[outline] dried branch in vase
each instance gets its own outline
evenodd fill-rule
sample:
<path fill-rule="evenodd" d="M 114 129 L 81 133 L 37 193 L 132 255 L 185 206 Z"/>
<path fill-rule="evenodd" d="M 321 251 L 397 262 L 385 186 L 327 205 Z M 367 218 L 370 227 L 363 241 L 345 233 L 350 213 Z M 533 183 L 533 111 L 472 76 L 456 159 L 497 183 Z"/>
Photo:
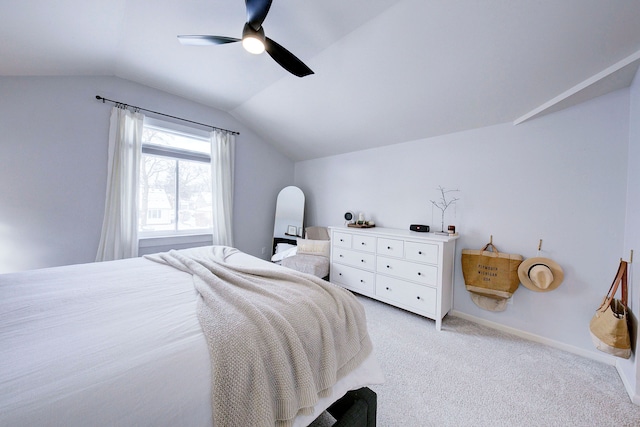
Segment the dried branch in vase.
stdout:
<path fill-rule="evenodd" d="M 438 188 L 441 194 L 441 198 L 438 202 L 431 200 L 432 205 L 441 210 L 441 232 L 444 232 L 444 220 L 445 212 L 447 208 L 461 199 L 454 197 L 448 200 L 447 199 L 447 194 L 453 192 L 459 192 L 459 189 L 451 190 L 446 190 L 444 187 L 440 186 Z"/>

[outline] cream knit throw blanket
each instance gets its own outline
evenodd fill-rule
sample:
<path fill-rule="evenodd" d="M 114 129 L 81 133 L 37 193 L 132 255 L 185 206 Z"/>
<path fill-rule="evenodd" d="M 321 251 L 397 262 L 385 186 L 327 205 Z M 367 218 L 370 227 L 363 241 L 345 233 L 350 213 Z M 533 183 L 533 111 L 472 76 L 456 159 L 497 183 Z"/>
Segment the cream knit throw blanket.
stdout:
<path fill-rule="evenodd" d="M 344 289 L 315 277 L 291 270 L 243 267 L 227 264 L 224 259 L 238 250 L 227 247 L 213 246 L 197 251 L 173 251 L 146 257 L 192 274 L 195 287 L 199 294 L 197 314 L 209 347 L 212 370 L 212 398 L 213 420 L 216 427 L 291 426 L 296 415 L 312 413 L 312 408 L 320 397 L 330 395 L 333 384 L 358 365 L 371 353 L 372 347 L 367 331 L 364 309 L 354 296 Z"/>

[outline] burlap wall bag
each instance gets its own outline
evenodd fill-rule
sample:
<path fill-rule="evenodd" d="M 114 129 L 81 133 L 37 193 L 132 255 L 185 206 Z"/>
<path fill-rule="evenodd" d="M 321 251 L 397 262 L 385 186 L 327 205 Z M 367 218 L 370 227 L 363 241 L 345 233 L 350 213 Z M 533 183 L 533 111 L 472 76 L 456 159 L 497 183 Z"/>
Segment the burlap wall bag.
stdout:
<path fill-rule="evenodd" d="M 463 249 L 461 260 L 462 268 L 466 289 L 470 292 L 497 299 L 509 299 L 517 289 L 520 282 L 518 274 L 518 268 L 523 259 L 521 255 L 502 253 L 490 242 L 482 250 L 475 250 Z"/>
<path fill-rule="evenodd" d="M 622 260 L 615 278 L 609 290 L 602 303 L 590 321 L 590 331 L 593 343 L 598 350 L 623 358 L 628 359 L 631 354 L 630 336 L 628 326 L 627 289 L 627 262 Z M 621 287 L 621 300 L 615 298 L 618 287 Z"/>

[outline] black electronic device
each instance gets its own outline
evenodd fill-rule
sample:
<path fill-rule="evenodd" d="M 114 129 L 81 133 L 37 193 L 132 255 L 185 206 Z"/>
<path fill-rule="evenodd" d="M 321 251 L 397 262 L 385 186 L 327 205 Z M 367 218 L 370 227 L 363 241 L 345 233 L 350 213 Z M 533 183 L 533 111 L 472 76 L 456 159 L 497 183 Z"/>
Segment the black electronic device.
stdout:
<path fill-rule="evenodd" d="M 415 224 L 411 224 L 410 226 L 410 230 L 412 231 L 423 232 L 429 232 L 430 229 L 428 225 Z"/>
<path fill-rule="evenodd" d="M 355 223 L 355 216 L 353 212 L 349 211 L 348 211 L 344 214 L 344 218 L 347 224 Z"/>

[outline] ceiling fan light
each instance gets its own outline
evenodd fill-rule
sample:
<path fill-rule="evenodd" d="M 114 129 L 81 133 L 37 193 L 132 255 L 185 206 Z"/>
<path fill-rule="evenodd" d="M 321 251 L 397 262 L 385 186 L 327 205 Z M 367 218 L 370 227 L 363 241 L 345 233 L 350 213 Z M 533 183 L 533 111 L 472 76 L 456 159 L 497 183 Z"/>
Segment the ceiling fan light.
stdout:
<path fill-rule="evenodd" d="M 252 27 L 249 23 L 245 23 L 243 30 L 242 43 L 243 47 L 249 52 L 253 54 L 260 54 L 265 51 L 265 37 L 264 30 L 261 26 L 257 30 Z"/>
<path fill-rule="evenodd" d="M 243 47 L 249 52 L 253 54 L 262 54 L 265 50 L 265 46 L 262 40 L 252 36 L 248 36 L 243 38 L 242 43 Z"/>

